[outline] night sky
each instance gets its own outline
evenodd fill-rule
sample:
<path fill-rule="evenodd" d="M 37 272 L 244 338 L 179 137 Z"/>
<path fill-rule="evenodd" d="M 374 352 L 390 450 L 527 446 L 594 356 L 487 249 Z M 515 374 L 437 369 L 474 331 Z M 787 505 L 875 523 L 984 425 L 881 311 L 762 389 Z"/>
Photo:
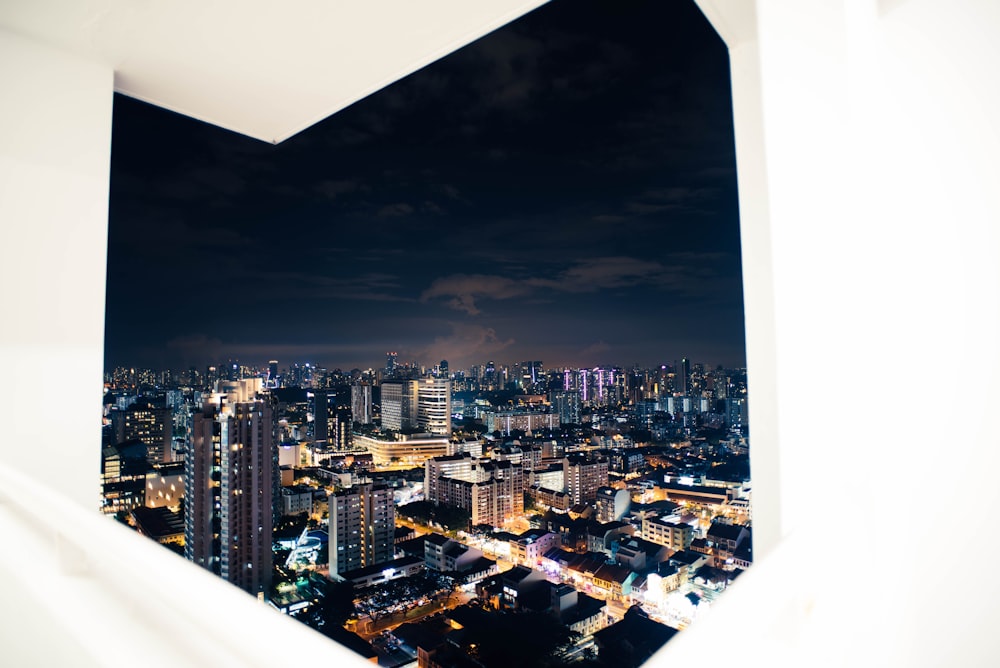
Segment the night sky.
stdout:
<path fill-rule="evenodd" d="M 276 147 L 117 95 L 114 108 L 105 366 L 184 367 L 234 359 L 253 365 L 272 359 L 346 369 L 384 366 L 386 350 L 428 366 L 446 358 L 453 367 L 541 359 L 547 367 L 669 363 L 683 356 L 712 365 L 745 365 L 739 235 L 728 60 L 724 45 L 691 1 L 558 0 L 351 106 Z"/>

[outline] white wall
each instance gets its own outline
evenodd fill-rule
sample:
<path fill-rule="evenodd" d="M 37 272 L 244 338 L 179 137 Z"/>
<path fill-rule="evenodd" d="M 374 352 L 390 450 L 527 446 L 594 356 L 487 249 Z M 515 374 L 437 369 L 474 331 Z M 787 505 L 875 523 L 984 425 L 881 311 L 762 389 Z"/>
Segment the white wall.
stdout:
<path fill-rule="evenodd" d="M 718 604 L 709 622 L 700 622 L 680 636 L 651 665 L 680 665 L 697 659 L 720 633 L 752 665 L 997 665 L 1000 642 L 992 627 L 1000 612 L 1000 583 L 988 574 L 966 588 L 943 576 L 941 551 L 968 554 L 971 565 L 1000 547 L 992 527 L 1000 493 L 990 479 L 1000 466 L 1000 443 L 993 423 L 1000 401 L 998 346 L 1000 335 L 1000 80 L 995 71 L 1000 59 L 1000 4 L 990 0 L 893 0 L 757 0 L 697 0 L 731 47 L 747 307 L 755 539 L 768 554 Z M 941 390 L 964 400 L 931 406 L 923 398 Z M 909 514 L 898 501 L 915 493 L 927 512 Z M 830 531 L 850 532 L 850 542 L 831 542 Z M 761 303 L 773 312 L 753 313 Z"/>
<path fill-rule="evenodd" d="M 103 346 L 108 197 L 113 89 L 112 70 L 0 30 L 0 299 L 0 354 L 5 375 L 0 387 L 0 419 L 5 437 L 0 440 L 0 462 L 30 474 L 44 474 L 45 480 L 61 480 L 63 490 L 78 503 L 96 509 L 99 499 L 98 477 Z"/>

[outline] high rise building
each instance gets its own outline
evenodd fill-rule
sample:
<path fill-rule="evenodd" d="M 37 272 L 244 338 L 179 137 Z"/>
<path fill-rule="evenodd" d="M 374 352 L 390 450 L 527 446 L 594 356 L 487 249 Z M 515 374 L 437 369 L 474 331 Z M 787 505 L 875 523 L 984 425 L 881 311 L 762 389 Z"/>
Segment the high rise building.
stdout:
<path fill-rule="evenodd" d="M 386 352 L 386 362 L 385 371 L 387 377 L 392 377 L 396 369 L 398 356 L 396 352 Z"/>
<path fill-rule="evenodd" d="M 597 490 L 601 487 L 608 485 L 608 461 L 603 458 L 575 454 L 567 457 L 564 461 L 566 492 L 569 496 L 572 505 L 595 502 L 597 498 Z"/>
<path fill-rule="evenodd" d="M 330 437 L 329 432 L 329 420 L 330 414 L 328 393 L 324 391 L 315 391 L 313 394 L 313 401 L 312 410 L 314 419 L 313 422 L 313 435 L 315 441 L 328 441 Z"/>
<path fill-rule="evenodd" d="M 454 506 L 469 511 L 472 525 L 484 524 L 499 526 L 524 513 L 525 470 L 521 463 L 477 459 L 464 455 L 429 458 L 425 464 L 425 498 L 433 503 Z"/>
<path fill-rule="evenodd" d="M 690 361 L 686 357 L 681 359 L 681 361 L 677 369 L 676 374 L 677 391 L 682 394 L 687 394 L 689 390 L 690 366 Z"/>
<path fill-rule="evenodd" d="M 372 386 L 367 383 L 351 386 L 351 400 L 352 418 L 355 423 L 360 424 L 372 424 Z"/>
<path fill-rule="evenodd" d="M 268 364 L 268 370 L 267 387 L 274 388 L 278 387 L 278 360 L 270 360 Z"/>
<path fill-rule="evenodd" d="M 631 498 L 629 492 L 624 489 L 617 489 L 603 486 L 597 489 L 596 506 L 597 520 L 604 523 L 618 521 L 629 511 L 631 504 Z"/>
<path fill-rule="evenodd" d="M 275 463 L 276 456 L 273 411 L 270 401 L 259 398 L 248 401 L 238 401 L 236 395 L 215 394 L 193 418 L 191 437 L 185 457 L 185 557 L 197 564 L 212 571 L 251 594 L 269 591 L 272 574 L 272 540 Z"/>
<path fill-rule="evenodd" d="M 529 377 L 530 379 L 530 387 L 533 388 L 541 381 L 544 375 L 544 370 L 542 362 L 537 360 L 524 362 L 522 364 L 522 368 L 524 372 L 526 382 Z"/>
<path fill-rule="evenodd" d="M 487 364 L 483 372 L 482 383 L 482 389 L 492 390 L 499 389 L 498 375 L 494 361 L 490 360 Z"/>
<path fill-rule="evenodd" d="M 331 413 L 328 419 L 328 442 L 331 447 L 338 450 L 346 450 L 351 448 L 352 444 L 352 416 L 350 411 L 346 410 L 338 410 Z"/>
<path fill-rule="evenodd" d="M 580 424 L 580 393 L 575 391 L 561 390 L 550 392 L 550 401 L 554 412 L 558 414 L 560 423 Z"/>
<path fill-rule="evenodd" d="M 381 393 L 381 427 L 395 431 L 414 428 L 417 424 L 418 394 L 418 381 L 409 379 L 389 380 L 383 382 L 380 387 Z"/>
<path fill-rule="evenodd" d="M 426 377 L 417 381 L 417 427 L 428 433 L 449 436 L 451 432 L 451 381 L 446 377 Z"/>
<path fill-rule="evenodd" d="M 329 564 L 331 577 L 341 573 L 390 561 L 394 556 L 395 508 L 391 489 L 383 485 L 377 485 L 367 482 L 358 484 L 350 488 L 338 491 L 329 497 Z"/>
<path fill-rule="evenodd" d="M 170 445 L 173 433 L 173 413 L 167 406 L 155 406 L 148 400 L 139 400 L 120 414 L 120 422 L 121 428 L 119 442 L 138 440 L 145 445 L 149 464 L 158 464 L 172 461 Z"/>

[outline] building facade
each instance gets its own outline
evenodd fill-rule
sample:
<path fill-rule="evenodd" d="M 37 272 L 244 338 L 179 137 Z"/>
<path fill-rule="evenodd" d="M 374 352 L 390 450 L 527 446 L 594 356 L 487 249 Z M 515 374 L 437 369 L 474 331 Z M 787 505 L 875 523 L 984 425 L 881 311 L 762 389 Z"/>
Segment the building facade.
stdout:
<path fill-rule="evenodd" d="M 569 496 L 572 505 L 595 502 L 597 498 L 597 490 L 601 487 L 608 485 L 608 462 L 605 458 L 572 455 L 566 458 L 564 462 L 566 492 Z"/>
<path fill-rule="evenodd" d="M 396 431 L 415 428 L 417 424 L 418 392 L 418 381 L 411 379 L 389 380 L 383 382 L 380 387 L 381 393 L 381 425 L 384 429 Z"/>
<path fill-rule="evenodd" d="M 229 403 L 226 396 L 215 394 L 193 418 L 192 432 L 185 458 L 185 557 L 252 594 L 269 591 L 272 574 L 272 531 L 274 514 L 275 448 L 273 409 L 268 399 Z"/>
<path fill-rule="evenodd" d="M 643 538 L 653 543 L 665 546 L 675 551 L 685 550 L 690 546 L 694 536 L 693 528 L 689 525 L 671 521 L 657 517 L 643 518 L 642 525 Z"/>
<path fill-rule="evenodd" d="M 329 565 L 331 577 L 351 571 L 391 561 L 394 556 L 395 507 L 391 488 L 366 482 L 354 485 L 350 488 L 336 492 L 329 497 Z"/>
<path fill-rule="evenodd" d="M 373 464 L 377 466 L 403 466 L 407 467 L 422 466 L 430 458 L 448 455 L 454 453 L 455 447 L 446 436 L 438 436 L 423 434 L 406 435 L 398 433 L 389 438 L 382 438 L 357 434 L 353 436 L 353 446 L 371 453 Z"/>
<path fill-rule="evenodd" d="M 351 385 L 351 400 L 352 418 L 355 423 L 360 424 L 371 424 L 373 420 L 372 405 L 372 386 L 367 384 Z"/>
<path fill-rule="evenodd" d="M 525 477 L 522 464 L 505 461 L 477 460 L 466 455 L 429 459 L 425 464 L 425 499 L 434 503 L 454 506 L 469 511 L 472 525 L 484 524 L 500 526 L 524 512 Z"/>
<path fill-rule="evenodd" d="M 624 489 L 616 489 L 609 487 L 600 487 L 597 491 L 596 502 L 597 520 L 601 522 L 611 522 L 621 520 L 628 512 L 631 506 L 631 497 L 628 491 Z"/>
<path fill-rule="evenodd" d="M 451 381 L 446 377 L 426 377 L 417 381 L 417 427 L 425 432 L 441 436 L 451 436 Z"/>

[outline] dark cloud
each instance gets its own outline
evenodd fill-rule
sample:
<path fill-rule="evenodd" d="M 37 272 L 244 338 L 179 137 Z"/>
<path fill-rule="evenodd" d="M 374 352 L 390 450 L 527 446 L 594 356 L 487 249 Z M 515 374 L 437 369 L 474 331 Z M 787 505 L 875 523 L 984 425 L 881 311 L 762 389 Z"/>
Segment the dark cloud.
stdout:
<path fill-rule="evenodd" d="M 515 344 L 514 338 L 501 338 L 493 328 L 467 323 L 449 322 L 450 332 L 445 335 L 435 337 L 431 343 L 422 347 L 404 347 L 404 356 L 417 360 L 426 360 L 429 364 L 442 360 L 448 360 L 450 365 L 456 368 L 467 368 L 474 364 L 481 364 L 486 360 L 500 357 Z"/>
<path fill-rule="evenodd" d="M 671 265 L 625 257 L 598 257 L 574 264 L 550 278 L 528 276 L 517 278 L 494 275 L 454 275 L 436 279 L 420 296 L 422 303 L 443 297 L 448 307 L 475 316 L 482 312 L 478 304 L 481 300 L 508 300 L 536 294 L 541 290 L 568 293 L 588 293 L 617 290 L 642 285 L 664 290 L 696 295 L 704 293 L 704 278 L 714 275 L 708 263 L 726 257 L 719 254 L 701 254 L 687 253 L 673 255 Z"/>
<path fill-rule="evenodd" d="M 475 304 L 478 298 L 507 299 L 526 294 L 533 288 L 526 282 L 515 280 L 501 276 L 479 275 L 463 275 L 459 274 L 438 279 L 420 295 L 421 302 L 426 302 L 438 297 L 446 297 L 448 306 L 456 310 L 464 311 L 470 315 L 478 315 L 480 311 Z"/>
<path fill-rule="evenodd" d="M 385 205 L 378 208 L 376 215 L 380 217 L 392 217 L 407 216 L 414 213 L 414 207 L 406 203 L 400 202 Z"/>
<path fill-rule="evenodd" d="M 360 190 L 364 187 L 358 180 L 348 179 L 342 180 L 323 180 L 314 187 L 315 191 L 332 200 L 334 200 L 343 195 L 353 193 Z"/>

